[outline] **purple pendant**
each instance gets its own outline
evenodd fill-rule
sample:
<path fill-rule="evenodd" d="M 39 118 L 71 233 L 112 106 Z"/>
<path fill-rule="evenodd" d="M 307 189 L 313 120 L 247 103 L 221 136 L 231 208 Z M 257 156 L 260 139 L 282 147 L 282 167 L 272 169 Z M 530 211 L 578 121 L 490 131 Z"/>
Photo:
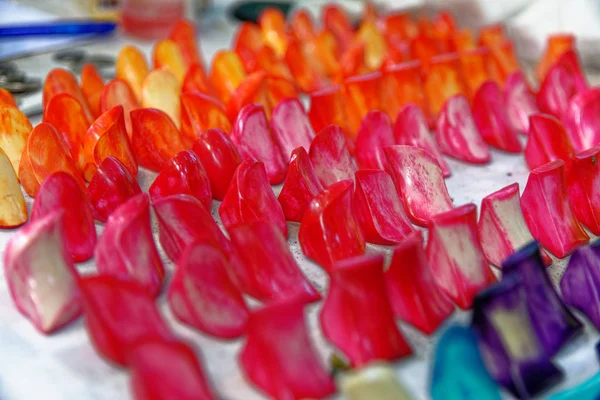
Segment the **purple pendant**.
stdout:
<path fill-rule="evenodd" d="M 537 338 L 548 357 L 555 355 L 565 343 L 578 334 L 583 327 L 580 321 L 572 314 L 559 297 L 552 284 L 540 255 L 539 244 L 533 241 L 506 259 L 503 265 L 503 279 L 513 276 L 521 277 L 525 291 L 526 303 Z"/>
<path fill-rule="evenodd" d="M 560 286 L 565 303 L 579 310 L 589 318 L 596 328 L 600 330 L 600 241 L 597 241 L 587 246 L 579 248 L 572 254 L 567 267 L 561 279 Z"/>
<path fill-rule="evenodd" d="M 528 290 L 522 278 L 515 274 L 506 278 L 481 292 L 474 300 L 472 325 L 477 336 L 482 357 L 489 372 L 496 381 L 520 399 L 527 399 L 553 385 L 562 378 L 562 372 L 554 366 L 546 352 L 542 342 L 538 340 L 535 323 L 529 310 L 529 299 Z"/>

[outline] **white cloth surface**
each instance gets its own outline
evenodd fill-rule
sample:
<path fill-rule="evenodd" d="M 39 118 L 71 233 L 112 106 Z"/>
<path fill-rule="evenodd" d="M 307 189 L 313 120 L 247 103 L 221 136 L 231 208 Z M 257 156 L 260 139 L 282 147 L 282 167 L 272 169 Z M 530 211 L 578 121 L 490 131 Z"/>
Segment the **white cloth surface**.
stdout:
<path fill-rule="evenodd" d="M 82 318 L 63 331 L 49 337 L 42 336 L 17 312 L 10 298 L 2 269 L 0 269 L 0 400 L 29 400 L 39 398 L 46 400 L 116 400 L 129 398 L 127 371 L 109 365 L 95 353 L 88 339 Z M 265 398 L 245 380 L 237 364 L 237 355 L 243 340 L 227 342 L 212 339 L 177 322 L 168 308 L 163 294 L 158 301 L 161 311 L 175 332 L 198 349 L 205 369 L 220 399 L 235 400 L 254 400 Z M 479 206 L 482 197 L 517 181 L 523 190 L 529 173 L 522 155 L 513 155 L 493 150 L 492 162 L 484 166 L 473 166 L 448 159 L 453 175 L 447 181 L 448 190 L 456 205 L 473 202 Z M 430 372 L 433 360 L 433 347 L 441 331 L 427 337 L 402 322 L 400 326 L 414 350 L 414 356 L 397 362 L 395 366 L 399 378 L 416 400 L 429 399 L 428 391 Z M 553 392 L 578 384 L 599 371 L 593 346 L 599 339 L 598 333 L 587 323 L 584 334 L 563 349 L 555 359 L 566 375 L 564 382 L 553 388 Z M 224 21 L 214 20 L 210 29 L 202 28 L 200 40 L 204 58 L 208 61 L 217 50 L 230 45 L 234 27 Z M 322 294 L 326 293 L 328 279 L 322 270 L 303 256 L 297 241 L 298 224 L 289 224 L 290 236 L 289 243 L 292 253 L 302 269 Z M 307 311 L 310 334 L 324 362 L 334 350 L 324 339 L 318 324 L 319 305 L 313 305 Z M 17 60 L 17 65 L 32 76 L 42 77 L 55 66 L 49 54 Z M 122 39 L 114 39 L 84 47 L 91 52 L 114 56 L 125 43 L 133 43 L 141 47 L 149 58 L 151 44 Z M 156 175 L 141 169 L 139 178 L 142 189 L 146 191 Z M 556 283 L 566 266 L 563 261 L 555 261 L 549 272 Z M 7 243 L 15 230 L 0 230 L 0 261 Z M 457 311 L 445 325 L 457 322 L 468 323 L 469 313 Z M 79 272 L 92 273 L 96 268 L 92 261 L 78 265 Z M 174 266 L 160 249 L 169 277 Z M 218 221 L 218 202 L 213 202 L 212 214 Z M 369 245 L 367 250 L 376 251 L 382 247 Z M 40 97 L 26 100 L 32 103 L 42 101 Z M 154 219 L 153 227 L 157 243 L 157 227 Z M 102 231 L 102 224 L 97 224 L 98 234 Z M 28 198 L 29 210 L 33 201 Z"/>

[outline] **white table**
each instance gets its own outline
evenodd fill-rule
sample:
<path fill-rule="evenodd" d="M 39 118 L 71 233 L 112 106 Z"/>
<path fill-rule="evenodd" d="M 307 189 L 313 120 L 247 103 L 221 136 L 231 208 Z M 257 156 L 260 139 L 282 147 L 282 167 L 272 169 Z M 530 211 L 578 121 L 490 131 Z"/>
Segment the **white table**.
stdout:
<path fill-rule="evenodd" d="M 47 337 L 40 335 L 27 320 L 18 313 L 12 303 L 2 271 L 0 278 L 0 400 L 29 400 L 33 399 L 56 400 L 75 399 L 82 400 L 129 399 L 127 371 L 109 365 L 95 353 L 86 334 L 83 318 L 57 334 Z M 164 294 L 158 301 L 162 313 L 173 329 L 182 339 L 194 344 L 201 351 L 204 367 L 220 399 L 251 400 L 265 398 L 251 387 L 242 375 L 235 359 L 243 341 L 225 342 L 213 339 L 177 323 L 166 304 Z M 524 188 L 529 173 L 522 156 L 493 151 L 493 161 L 487 166 L 471 166 L 448 159 L 453 174 L 447 181 L 448 190 L 456 205 L 475 202 L 479 207 L 482 197 L 516 181 Z M 399 378 L 417 400 L 428 399 L 429 372 L 433 359 L 432 350 L 440 331 L 428 338 L 411 327 L 401 323 L 400 327 L 414 349 L 414 356 L 396 363 Z M 593 346 L 599 339 L 598 333 L 587 324 L 584 334 L 563 349 L 555 361 L 566 371 L 566 378 L 563 385 L 555 387 L 553 391 L 578 384 L 599 371 Z M 204 59 L 208 61 L 217 49 L 230 46 L 233 32 L 232 24 L 213 20 L 211 30 L 202 30 L 200 40 Z M 289 224 L 290 237 L 289 241 L 294 257 L 318 290 L 324 295 L 327 285 L 326 273 L 302 255 L 297 240 L 298 224 Z M 135 43 L 149 56 L 152 45 L 123 38 L 116 38 L 103 42 L 83 46 L 87 51 L 115 56 L 124 43 Z M 17 65 L 30 75 L 42 78 L 54 65 L 49 54 L 17 60 Z M 307 313 L 311 335 L 324 362 L 333 350 L 320 333 L 317 317 L 320 305 L 312 305 Z M 139 177 L 141 188 L 146 191 L 156 174 L 141 169 Z M 556 283 L 565 267 L 565 261 L 555 261 L 549 272 Z M 457 311 L 447 323 L 468 323 L 469 313 Z M 5 244 L 15 231 L 3 229 L 0 233 L 0 257 L 4 251 Z M 78 265 L 80 273 L 92 273 L 95 265 L 91 261 Z M 159 247 L 167 271 L 172 272 L 173 265 Z M 40 102 L 41 95 L 36 99 L 28 99 L 24 105 Z M 212 214 L 218 220 L 216 200 L 213 204 Z M 382 247 L 369 245 L 368 251 L 377 251 Z M 156 221 L 153 221 L 155 239 L 158 243 Z M 31 210 L 32 199 L 27 198 L 27 206 Z M 103 225 L 98 223 L 97 230 L 100 235 Z M 31 120 L 34 125 L 40 121 L 38 117 Z"/>

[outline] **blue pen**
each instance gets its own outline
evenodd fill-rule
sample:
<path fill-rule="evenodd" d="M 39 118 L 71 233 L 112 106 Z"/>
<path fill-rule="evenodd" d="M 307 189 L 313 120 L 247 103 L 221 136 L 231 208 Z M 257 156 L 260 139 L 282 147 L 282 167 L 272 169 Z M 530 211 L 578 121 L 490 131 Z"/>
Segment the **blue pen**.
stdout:
<path fill-rule="evenodd" d="M 116 28 L 116 23 L 103 21 L 98 22 L 86 20 L 61 20 L 54 22 L 49 22 L 34 24 L 0 25 L 0 38 L 32 36 L 57 36 L 80 35 L 90 34 L 105 35 L 112 33 Z"/>

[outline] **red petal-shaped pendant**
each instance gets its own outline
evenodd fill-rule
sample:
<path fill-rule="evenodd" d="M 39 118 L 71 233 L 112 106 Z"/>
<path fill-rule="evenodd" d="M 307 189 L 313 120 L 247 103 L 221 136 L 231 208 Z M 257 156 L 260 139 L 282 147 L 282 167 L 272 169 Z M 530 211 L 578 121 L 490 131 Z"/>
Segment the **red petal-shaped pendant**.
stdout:
<path fill-rule="evenodd" d="M 209 178 L 198 156 L 192 150 L 185 150 L 178 153 L 165 164 L 148 190 L 153 202 L 163 197 L 175 194 L 188 194 L 198 199 L 207 210 L 211 208 L 212 196 Z"/>
<path fill-rule="evenodd" d="M 268 182 L 264 164 L 247 158 L 243 163 L 239 165 L 228 191 L 219 207 L 219 214 L 224 225 L 227 229 L 241 223 L 248 223 L 256 221 L 274 222 L 279 228 L 285 237 L 287 237 L 287 227 L 284 214 Z"/>
<path fill-rule="evenodd" d="M 46 334 L 57 330 L 77 318 L 81 313 L 81 303 L 77 272 L 74 267 L 64 242 L 63 223 L 64 218 L 63 211 L 53 211 L 34 221 L 30 222 L 16 233 L 8 243 L 4 255 L 4 272 L 7 285 L 12 299 L 20 313 L 30 320 L 39 331 Z"/>
<path fill-rule="evenodd" d="M 436 159 L 442 170 L 444 177 L 450 176 L 451 172 L 447 163 L 444 159 L 433 137 L 430 133 L 425 115 L 421 108 L 413 104 L 407 104 L 398 114 L 394 128 L 394 137 L 397 144 L 415 146 L 423 149 L 430 153 Z"/>
<path fill-rule="evenodd" d="M 71 255 L 74 262 L 85 261 L 92 257 L 97 239 L 95 227 L 93 220 L 90 204 L 78 181 L 69 174 L 59 171 L 48 176 L 41 184 L 31 215 L 31 221 L 41 218 L 54 211 L 64 211 L 64 227 L 66 248 Z"/>
<path fill-rule="evenodd" d="M 423 149 L 413 146 L 396 145 L 387 147 L 385 150 L 388 161 L 388 170 L 393 179 L 398 192 L 401 196 L 406 210 L 409 216 L 414 223 L 421 226 L 426 226 L 433 216 L 452 209 L 453 205 L 446 186 L 441 169 L 432 155 Z"/>
<path fill-rule="evenodd" d="M 306 209 L 311 201 L 323 188 L 317 176 L 310 159 L 306 151 L 303 147 L 299 147 L 292 152 L 288 169 L 287 176 L 279 195 L 277 199 L 280 204 L 285 217 L 287 221 L 301 222 L 303 216 Z"/>
<path fill-rule="evenodd" d="M 249 312 L 241 292 L 234 284 L 231 279 L 228 271 L 231 267 L 226 257 L 219 248 L 205 243 L 198 242 L 189 245 L 180 258 L 167 294 L 168 303 L 174 315 L 182 322 L 210 335 L 220 338 L 227 339 L 236 338 L 246 333 L 246 325 Z"/>
<path fill-rule="evenodd" d="M 456 208 L 450 211 L 436 215 L 430 222 L 427 249 L 426 249 L 428 261 L 434 271 L 434 277 L 438 286 L 461 308 L 466 309 L 471 308 L 474 297 L 484 288 L 497 281 L 486 260 L 481 246 L 477 228 L 477 207 L 471 203 Z"/>
<path fill-rule="evenodd" d="M 438 288 L 434 278 L 434 272 L 426 257 L 422 233 L 418 230 L 411 234 L 398 246 L 394 248 L 390 265 L 384 274 L 387 294 L 394 314 L 399 318 L 409 323 L 428 335 L 434 332 L 445 319 L 453 312 L 455 307 L 448 297 Z"/>
<path fill-rule="evenodd" d="M 284 161 L 288 160 L 293 150 L 302 145 L 307 152 L 315 135 L 313 128 L 301 103 L 297 98 L 289 98 L 282 101 L 274 108 L 271 119 L 271 126 L 273 134 L 282 152 Z"/>
<path fill-rule="evenodd" d="M 478 225 L 478 231 L 483 251 L 489 263 L 497 267 L 501 268 L 505 259 L 526 245 L 534 240 L 525 222 L 521 208 L 519 185 L 514 183 L 483 198 L 481 206 L 481 213 Z M 550 264 L 551 260 L 542 249 L 541 253 L 546 264 Z"/>
<path fill-rule="evenodd" d="M 562 123 L 556 118 L 548 114 L 539 114 L 530 115 L 528 139 L 524 154 L 527 165 L 530 169 L 534 169 L 549 162 L 559 159 L 563 160 L 567 164 L 571 163 L 571 158 L 575 153 L 573 145 Z"/>
<path fill-rule="evenodd" d="M 600 165 L 597 158 L 600 157 L 600 147 L 596 146 L 586 151 L 576 155 L 572 158 L 572 162 L 566 175 L 569 200 L 574 213 L 578 220 L 588 228 L 594 235 L 600 235 Z"/>
<path fill-rule="evenodd" d="M 597 127 L 600 126 L 600 89 L 588 89 L 580 92 L 574 95 L 571 99 L 568 106 L 563 115 L 564 123 L 570 138 L 574 146 L 576 152 L 581 152 L 600 144 L 600 134 Z"/>
<path fill-rule="evenodd" d="M 517 71 L 510 74 L 507 78 L 504 87 L 504 103 L 506 107 L 506 112 L 512 129 L 520 133 L 527 134 L 529 130 L 529 116 L 539 112 L 535 95 L 521 71 Z"/>
<path fill-rule="evenodd" d="M 278 227 L 272 223 L 259 221 L 253 223 L 237 225 L 228 230 L 231 240 L 241 259 L 247 275 L 252 283 L 247 293 L 262 301 L 271 301 L 298 296 L 304 296 L 309 301 L 315 301 L 320 299 L 320 295 L 308 281 L 296 263 L 288 247 L 287 242 Z"/>
<path fill-rule="evenodd" d="M 441 111 L 438 118 L 435 133 L 435 137 L 440 149 L 444 154 L 462 161 L 477 164 L 483 164 L 489 162 L 491 158 L 489 147 L 484 141 L 475 124 L 469 103 L 466 97 L 462 95 L 457 95 L 448 99 Z"/>
<path fill-rule="evenodd" d="M 237 147 L 243 159 L 254 158 L 264 163 L 265 168 L 270 184 L 279 184 L 284 180 L 286 172 L 287 165 L 283 159 L 281 151 L 275 140 L 262 106 L 253 103 L 244 106 L 238 115 L 231 134 L 231 138 L 233 142 Z"/>
<path fill-rule="evenodd" d="M 229 137 L 224 132 L 219 129 L 209 129 L 201 134 L 198 139 L 194 144 L 192 149 L 198 156 L 202 162 L 208 176 L 211 186 L 211 191 L 214 198 L 218 200 L 223 200 L 228 188 L 237 168 L 242 161 L 241 157 L 235 146 Z"/>
<path fill-rule="evenodd" d="M 356 186 L 354 194 L 354 199 L 357 219 L 363 231 L 366 241 L 377 244 L 387 245 L 401 242 L 406 236 L 414 232 L 414 228 L 410 222 L 391 178 L 386 172 L 378 170 L 361 170 L 356 172 Z"/>
<path fill-rule="evenodd" d="M 365 253 L 365 240 L 361 229 L 355 215 L 355 209 L 352 195 L 353 183 L 350 179 L 335 183 L 319 193 L 311 202 L 304 214 L 298 234 L 298 240 L 304 254 L 318 263 L 327 271 L 331 270 L 331 265 L 337 261 Z"/>
<path fill-rule="evenodd" d="M 135 348 L 135 344 L 141 340 L 152 338 L 163 340 L 172 340 L 173 336 L 162 317 L 152 296 L 139 284 L 130 280 L 123 280 L 113 276 L 101 275 L 81 278 L 81 287 L 87 330 L 93 345 L 98 353 L 110 361 L 122 366 L 127 366 L 130 361 L 130 354 Z"/>
<path fill-rule="evenodd" d="M 322 364 L 310 338 L 304 316 L 304 307 L 306 302 L 304 298 L 290 298 L 267 305 L 251 313 L 248 323 L 248 330 L 247 339 L 239 356 L 239 362 L 243 372 L 250 381 L 263 391 L 276 400 L 282 400 L 308 398 L 324 398 L 334 393 L 335 387 L 333 380 Z M 294 342 L 294 346 L 289 345 Z"/>
<path fill-rule="evenodd" d="M 167 399 L 190 400 L 214 400 L 215 398 L 212 393 L 195 351 L 184 343 L 153 338 L 138 341 L 129 355 L 131 368 L 130 383 L 134 400 L 158 400 Z"/>
<path fill-rule="evenodd" d="M 364 117 L 361 122 L 355 142 L 355 154 L 358 165 L 361 169 L 375 169 L 384 170 L 387 163 L 383 149 L 388 146 L 396 144 L 394 140 L 390 118 L 384 112 L 377 110 L 370 110 Z"/>
<path fill-rule="evenodd" d="M 412 351 L 397 327 L 392 310 L 387 297 L 383 271 L 383 263 L 384 259 L 382 255 L 364 255 L 337 262 L 333 265 L 329 289 L 320 314 L 320 322 L 324 336 L 344 353 L 355 368 L 376 360 L 394 360 L 409 355 Z M 369 318 L 360 317 L 368 314 Z"/>
<path fill-rule="evenodd" d="M 87 196 L 90 202 L 93 218 L 101 222 L 106 222 L 108 218 L 118 206 L 137 194 L 142 193 L 137 181 L 129 172 L 122 163 L 112 156 L 107 156 L 97 169 L 87 189 Z"/>
<path fill-rule="evenodd" d="M 354 161 L 346 145 L 346 140 L 343 132 L 341 128 L 335 125 L 329 125 L 321 131 L 318 134 L 313 140 L 310 147 L 309 154 L 312 163 L 316 173 L 322 185 L 327 187 L 334 183 L 347 179 L 353 179 L 356 168 Z"/>
<path fill-rule="evenodd" d="M 497 83 L 493 81 L 488 81 L 481 85 L 475 94 L 473 101 L 473 115 L 475 123 L 483 139 L 492 146 L 505 151 L 518 153 L 522 151 L 522 146 L 516 133 L 510 124 L 503 95 Z"/>
<path fill-rule="evenodd" d="M 140 193 L 118 207 L 108 220 L 96 247 L 94 254 L 98 271 L 102 275 L 109 275 L 134 280 L 147 290 L 152 296 L 156 296 L 160 293 L 164 276 L 164 268 L 154 242 L 150 220 L 150 205 L 147 194 Z"/>
<path fill-rule="evenodd" d="M 521 203 L 525 220 L 533 236 L 537 240 L 552 253 L 559 258 L 563 258 L 572 252 L 577 247 L 588 242 L 589 238 L 577 220 L 569 203 L 565 174 L 565 163 L 561 160 L 556 160 L 539 167 L 530 172 L 527 183 L 521 198 Z"/>

